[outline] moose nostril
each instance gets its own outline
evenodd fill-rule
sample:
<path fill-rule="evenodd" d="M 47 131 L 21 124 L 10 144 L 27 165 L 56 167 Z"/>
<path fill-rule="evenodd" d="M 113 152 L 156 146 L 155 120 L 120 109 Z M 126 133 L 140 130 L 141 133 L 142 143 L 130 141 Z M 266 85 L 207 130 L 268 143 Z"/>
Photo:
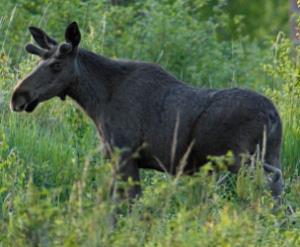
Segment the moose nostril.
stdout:
<path fill-rule="evenodd" d="M 12 96 L 11 102 L 10 106 L 12 111 L 21 111 L 25 109 L 27 104 L 30 100 L 30 97 L 28 93 L 26 92 L 14 92 Z"/>
<path fill-rule="evenodd" d="M 18 97 L 13 98 L 12 102 L 11 100 L 11 109 L 14 111 L 21 111 L 25 109 L 26 105 L 26 99 L 23 97 L 22 96 Z"/>

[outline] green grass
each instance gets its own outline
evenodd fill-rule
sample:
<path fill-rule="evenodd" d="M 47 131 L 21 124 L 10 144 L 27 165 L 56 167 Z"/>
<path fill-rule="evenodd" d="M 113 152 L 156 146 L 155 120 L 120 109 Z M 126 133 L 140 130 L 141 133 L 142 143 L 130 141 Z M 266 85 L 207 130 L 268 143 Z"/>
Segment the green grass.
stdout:
<path fill-rule="evenodd" d="M 184 1 L 148 1 L 113 7 L 103 2 L 74 0 L 73 4 L 42 0 L 36 1 L 18 0 L 17 8 L 10 2 L 3 3 L 0 14 L 3 19 L 0 23 L 2 48 L 0 57 L 0 246 L 173 246 L 300 246 L 300 215 L 298 211 L 300 203 L 300 157 L 300 93 L 298 57 L 291 57 L 291 42 L 281 36 L 256 40 L 241 34 L 235 39 L 227 38 L 231 33 L 228 13 L 218 5 L 207 19 L 207 7 L 202 0 Z M 278 108 L 284 125 L 284 134 L 281 160 L 285 179 L 285 189 L 282 206 L 274 212 L 274 203 L 259 169 L 242 170 L 237 176 L 225 171 L 209 176 L 204 168 L 194 176 L 172 177 L 166 174 L 150 171 L 142 171 L 143 196 L 134 203 L 130 214 L 127 202 L 122 203 L 116 227 L 111 227 L 111 215 L 115 206 L 110 197 L 110 186 L 112 182 L 112 168 L 116 159 L 109 161 L 101 157 L 98 134 L 90 120 L 69 100 L 62 102 L 57 99 L 44 103 L 32 114 L 21 114 L 11 113 L 8 106 L 12 88 L 20 78 L 32 70 L 37 60 L 24 53 L 23 45 L 30 40 L 25 28 L 31 24 L 40 25 L 61 38 L 64 26 L 72 19 L 79 20 L 83 36 L 83 46 L 109 56 L 158 62 L 181 79 L 200 87 L 229 87 L 238 86 L 258 91 L 270 97 Z M 37 3 L 43 3 L 46 7 L 43 11 Z M 293 208 L 294 212 L 289 214 L 288 207 Z M 225 176 L 224 182 L 220 184 L 220 179 Z M 191 9 L 195 4 L 199 7 Z"/>

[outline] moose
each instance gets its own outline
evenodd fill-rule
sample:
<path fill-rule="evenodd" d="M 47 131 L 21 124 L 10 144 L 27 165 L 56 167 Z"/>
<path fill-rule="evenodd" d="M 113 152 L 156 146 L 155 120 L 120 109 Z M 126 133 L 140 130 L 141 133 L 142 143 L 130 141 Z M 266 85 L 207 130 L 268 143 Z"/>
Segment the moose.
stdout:
<path fill-rule="evenodd" d="M 73 22 L 65 29 L 65 42 L 59 43 L 39 28 L 31 26 L 29 30 L 37 45 L 27 44 L 26 48 L 27 52 L 39 56 L 41 60 L 37 67 L 14 88 L 10 104 L 12 111 L 20 112 L 24 111 L 31 112 L 42 102 L 57 96 L 63 101 L 67 96 L 76 101 L 97 126 L 105 157 L 110 158 L 116 149 L 121 150 L 117 168 L 117 181 L 126 181 L 130 178 L 133 182 L 125 192 L 114 184 L 112 191 L 116 191 L 120 198 L 134 199 L 141 193 L 139 169 L 143 168 L 159 170 L 174 175 L 181 169 L 183 174 L 192 174 L 198 171 L 208 160 L 208 156 L 217 156 L 226 154 L 230 149 L 234 156 L 234 163 L 227 168 L 235 173 L 239 170 L 242 164 L 242 155 L 247 154 L 251 155 L 255 153 L 258 145 L 262 146 L 265 142 L 265 153 L 262 166 L 265 172 L 272 195 L 276 200 L 280 199 L 283 188 L 283 182 L 280 161 L 280 156 L 282 133 L 282 126 L 280 117 L 273 103 L 265 96 L 249 90 L 236 88 L 226 89 L 203 89 L 192 87 L 177 79 L 157 64 L 137 61 L 111 59 L 79 47 L 81 35 L 77 22 Z M 182 161 L 185 157 L 184 166 Z"/>

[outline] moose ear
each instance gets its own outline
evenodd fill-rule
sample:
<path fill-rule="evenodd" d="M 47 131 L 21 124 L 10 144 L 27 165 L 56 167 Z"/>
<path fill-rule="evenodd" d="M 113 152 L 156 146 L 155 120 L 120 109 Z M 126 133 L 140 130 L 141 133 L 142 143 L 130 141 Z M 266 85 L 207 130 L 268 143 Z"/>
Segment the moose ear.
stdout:
<path fill-rule="evenodd" d="M 25 47 L 26 51 L 29 53 L 40 56 L 40 57 L 44 57 L 46 53 L 46 50 L 44 50 L 32 44 L 27 44 Z"/>
<path fill-rule="evenodd" d="M 79 28 L 77 23 L 76 22 L 72 22 L 66 29 L 65 34 L 65 39 L 68 43 L 72 44 L 73 49 L 77 47 L 79 45 L 81 38 L 81 36 Z"/>
<path fill-rule="evenodd" d="M 37 44 L 41 47 L 45 49 L 51 49 L 52 46 L 55 46 L 59 43 L 52 38 L 47 35 L 44 31 L 37 27 L 31 26 L 30 25 L 29 30 Z"/>

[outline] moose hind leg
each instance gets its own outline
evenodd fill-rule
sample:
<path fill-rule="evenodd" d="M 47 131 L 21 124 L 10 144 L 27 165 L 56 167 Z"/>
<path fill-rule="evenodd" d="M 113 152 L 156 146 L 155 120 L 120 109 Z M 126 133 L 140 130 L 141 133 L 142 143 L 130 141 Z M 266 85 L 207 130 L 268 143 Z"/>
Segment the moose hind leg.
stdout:
<path fill-rule="evenodd" d="M 272 195 L 276 202 L 280 203 L 281 201 L 281 194 L 283 190 L 283 179 L 281 169 L 277 167 L 269 165 L 268 163 L 264 163 L 263 168 L 265 172 L 273 175 L 268 180 Z"/>

